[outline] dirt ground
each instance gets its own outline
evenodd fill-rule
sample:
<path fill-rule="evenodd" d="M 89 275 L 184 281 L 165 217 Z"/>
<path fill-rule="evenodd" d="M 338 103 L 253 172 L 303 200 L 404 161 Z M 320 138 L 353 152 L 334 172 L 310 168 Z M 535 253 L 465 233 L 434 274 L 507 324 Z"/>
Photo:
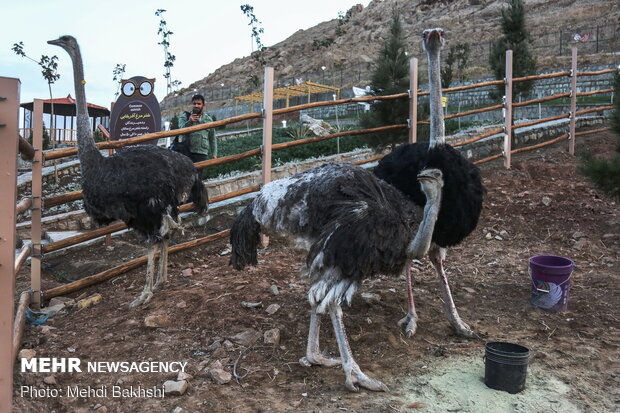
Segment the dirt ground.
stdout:
<path fill-rule="evenodd" d="M 407 340 L 395 324 L 406 312 L 405 279 L 381 277 L 363 283 L 351 308 L 344 308 L 346 326 L 354 354 L 363 371 L 389 385 L 389 393 L 349 393 L 344 386 L 344 375 L 340 368 L 303 367 L 298 361 L 305 353 L 309 315 L 305 293 L 307 285 L 296 273 L 304 257 L 276 239 L 259 254 L 259 267 L 238 273 L 228 266 L 228 245 L 224 240 L 169 256 L 169 282 L 148 305 L 133 309 L 127 307 L 143 287 L 145 266 L 71 296 L 83 298 L 99 292 L 103 298 L 99 304 L 83 309 L 72 308 L 37 327 L 27 326 L 22 348 L 36 350 L 38 357 L 79 357 L 84 365 L 87 361 L 188 361 L 189 387 L 183 395 L 160 398 L 136 397 L 30 397 L 20 394 L 23 385 L 39 388 L 138 386 L 149 388 L 177 378 L 175 373 L 21 373 L 17 364 L 14 377 L 14 407 L 16 412 L 342 412 L 455 412 L 610 412 L 620 410 L 619 347 L 620 215 L 617 202 L 593 188 L 577 171 L 578 159 L 566 154 L 565 143 L 514 156 L 512 170 L 504 170 L 498 160 L 481 166 L 487 193 L 481 220 L 475 232 L 462 244 L 448 251 L 447 269 L 459 315 L 482 337 L 479 341 L 456 336 L 443 313 L 439 282 L 428 260 L 414 267 L 414 292 L 419 318 L 417 335 Z M 112 250 L 96 245 L 74 250 L 45 260 L 44 288 L 51 288 L 66 280 L 91 275 L 143 253 L 131 234 L 115 240 Z M 531 306 L 528 258 L 540 253 L 569 257 L 576 262 L 567 312 L 552 314 Z M 484 343 L 490 341 L 508 341 L 526 346 L 533 352 L 525 391 L 516 396 L 484 387 Z M 578 153 L 587 148 L 599 154 L 612 154 L 615 142 L 611 133 L 601 133 L 578 139 Z M 211 363 L 219 360 L 226 371 L 238 375 L 226 384 L 217 384 L 208 373 Z M 338 353 L 330 323 L 326 319 L 322 328 L 321 346 L 333 354 Z M 231 217 L 188 232 L 183 239 L 228 228 Z M 145 326 L 145 317 L 164 314 L 172 318 L 170 325 L 155 329 Z M 264 344 L 263 333 L 279 328 L 280 344 Z M 18 276 L 17 291 L 28 289 L 29 267 L 25 267 Z M 255 342 L 240 345 L 236 334 L 247 330 L 256 333 Z M 246 308 L 241 302 L 262 302 L 262 308 Z M 362 300 L 361 293 L 377 293 L 374 300 Z M 265 310 L 273 303 L 281 307 L 272 315 Z M 278 286 L 279 294 L 269 292 L 272 285 Z"/>

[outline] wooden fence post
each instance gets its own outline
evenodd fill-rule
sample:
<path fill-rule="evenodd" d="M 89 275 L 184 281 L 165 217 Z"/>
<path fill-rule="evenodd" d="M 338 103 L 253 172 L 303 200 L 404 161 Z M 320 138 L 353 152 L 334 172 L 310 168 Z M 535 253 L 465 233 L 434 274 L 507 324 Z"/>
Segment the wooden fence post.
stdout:
<path fill-rule="evenodd" d="M 410 59 L 409 72 L 410 79 L 409 86 L 409 136 L 408 143 L 415 143 L 417 140 L 417 111 L 418 89 L 418 59 L 414 57 Z"/>
<path fill-rule="evenodd" d="M 41 245 L 42 227 L 42 179 L 43 157 L 43 100 L 34 98 L 33 146 L 35 150 L 35 156 L 32 165 L 32 178 L 31 182 L 32 192 L 31 239 L 33 244 L 31 262 L 31 290 L 33 291 L 32 302 L 36 307 L 40 306 L 41 300 L 41 269 L 42 249 Z"/>
<path fill-rule="evenodd" d="M 505 133 L 504 138 L 503 152 L 504 160 L 504 165 L 506 169 L 511 169 L 511 151 L 512 129 L 512 89 L 513 83 L 512 79 L 513 75 L 512 70 L 513 54 L 512 50 L 506 50 L 505 85 L 504 108 L 505 125 L 504 130 Z"/>
<path fill-rule="evenodd" d="M 0 77 L 0 140 L 2 147 L 0 154 L 0 188 L 3 195 L 0 198 L 0 254 L 0 413 L 10 413 L 12 408 L 13 386 L 13 326 L 15 275 L 14 262 L 15 258 L 17 174 L 17 159 L 19 118 L 20 86 L 19 79 Z"/>
<path fill-rule="evenodd" d="M 571 155 L 575 155 L 575 142 L 576 138 L 575 134 L 576 124 L 576 109 L 577 87 L 577 48 L 572 46 L 571 73 L 571 90 L 570 113 L 570 118 L 568 143 L 568 150 Z"/>
<path fill-rule="evenodd" d="M 265 185 L 271 181 L 272 153 L 272 136 L 273 114 L 273 91 L 274 71 L 273 67 L 266 67 L 264 74 L 263 110 L 263 129 L 262 174 L 262 184 Z M 267 247 L 270 239 L 266 236 L 262 235 L 261 238 L 263 247 Z"/>

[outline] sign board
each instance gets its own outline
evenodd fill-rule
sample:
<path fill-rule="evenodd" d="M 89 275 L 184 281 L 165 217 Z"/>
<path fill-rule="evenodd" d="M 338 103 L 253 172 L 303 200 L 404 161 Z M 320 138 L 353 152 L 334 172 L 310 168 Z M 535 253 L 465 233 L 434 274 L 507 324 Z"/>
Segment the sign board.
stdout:
<path fill-rule="evenodd" d="M 161 112 L 159 103 L 153 92 L 155 79 L 150 79 L 140 76 L 136 76 L 126 80 L 122 80 L 121 90 L 122 92 L 114 105 L 111 113 L 110 126 L 110 134 L 112 140 L 126 139 L 151 133 L 157 132 L 161 130 Z M 148 142 L 148 144 L 157 144 L 157 139 Z"/>
<path fill-rule="evenodd" d="M 444 107 L 444 109 L 447 105 L 448 98 L 446 97 L 442 97 L 442 107 Z"/>

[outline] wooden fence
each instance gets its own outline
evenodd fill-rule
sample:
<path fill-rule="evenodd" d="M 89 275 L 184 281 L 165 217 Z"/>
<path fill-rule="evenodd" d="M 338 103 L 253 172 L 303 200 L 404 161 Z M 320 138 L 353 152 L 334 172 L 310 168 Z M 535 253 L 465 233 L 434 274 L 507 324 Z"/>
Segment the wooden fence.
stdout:
<path fill-rule="evenodd" d="M 263 185 L 271 180 L 271 152 L 279 150 L 345 136 L 371 134 L 384 131 L 408 129 L 408 142 L 416 142 L 416 126 L 427 122 L 416 120 L 417 98 L 430 92 L 417 89 L 418 60 L 413 57 L 410 62 L 410 91 L 386 96 L 367 96 L 312 103 L 274 110 L 272 108 L 273 68 L 265 68 L 263 113 L 251 113 L 177 130 L 159 132 L 120 141 L 96 143 L 100 149 L 115 149 L 130 145 L 235 123 L 250 119 L 263 118 L 263 145 L 241 153 L 195 163 L 196 167 L 201 169 L 232 162 L 262 154 Z M 503 104 L 452 114 L 445 118 L 455 118 L 485 111 L 502 110 L 504 115 L 504 127 L 489 131 L 453 146 L 468 145 L 497 134 L 504 134 L 503 149 L 500 153 L 473 161 L 477 164 L 503 158 L 505 168 L 511 167 L 511 155 L 568 140 L 567 150 L 574 155 L 575 137 L 604 130 L 605 128 L 587 132 L 575 133 L 575 120 L 578 115 L 611 110 L 614 106 L 604 106 L 580 111 L 576 110 L 576 97 L 612 92 L 610 89 L 578 93 L 576 87 L 576 77 L 581 76 L 595 76 L 613 72 L 614 69 L 591 72 L 577 72 L 577 49 L 573 49 L 571 70 L 542 75 L 512 78 L 512 52 L 508 50 L 506 58 L 506 79 L 453 88 L 443 89 L 444 94 L 493 85 L 504 85 L 506 93 Z M 34 108 L 35 129 L 34 134 L 35 160 L 33 166 L 31 199 L 22 200 L 16 207 L 19 212 L 32 208 L 32 247 L 24 247 L 11 268 L 16 274 L 29 255 L 31 259 L 31 290 L 22 295 L 14 324 L 13 357 L 19 347 L 23 326 L 23 313 L 30 303 L 39 306 L 43 300 L 63 294 L 67 294 L 117 276 L 141 265 L 147 260 L 145 256 L 98 274 L 42 292 L 40 278 L 41 260 L 44 254 L 125 229 L 125 223 L 116 223 L 79 235 L 45 245 L 41 245 L 41 210 L 45 208 L 82 199 L 82 192 L 78 191 L 42 198 L 42 184 L 41 167 L 43 163 L 41 147 L 42 139 L 42 101 L 35 99 Z M 272 119 L 273 115 L 322 106 L 341 105 L 354 102 L 370 102 L 391 100 L 408 99 L 410 106 L 410 119 L 408 124 L 391 125 L 369 129 L 341 132 L 324 136 L 277 144 L 271 142 Z M 563 93 L 518 103 L 512 103 L 511 93 L 513 83 L 563 76 L 571 78 L 571 90 Z M 525 127 L 564 118 L 569 118 L 569 129 L 567 133 L 543 143 L 517 149 L 512 148 L 512 131 Z M 570 96 L 570 111 L 564 115 L 513 125 L 512 107 L 530 105 Z M 205 237 L 174 246 L 169 251 L 173 253 L 227 237 L 229 229 Z M 210 198 L 210 204 L 260 190 L 261 186 L 251 186 L 238 191 Z M 45 153 L 45 160 L 52 160 L 75 155 L 78 148 L 65 148 Z M 361 164 L 377 161 L 382 156 L 376 156 L 356 163 Z M 186 204 L 180 207 L 180 211 L 192 210 L 193 204 Z"/>

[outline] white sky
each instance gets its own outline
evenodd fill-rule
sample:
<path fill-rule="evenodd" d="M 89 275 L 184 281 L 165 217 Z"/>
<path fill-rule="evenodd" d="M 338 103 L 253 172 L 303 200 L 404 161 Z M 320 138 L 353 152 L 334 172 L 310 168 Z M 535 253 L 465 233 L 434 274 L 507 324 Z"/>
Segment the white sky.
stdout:
<path fill-rule="evenodd" d="M 164 98 L 166 90 L 163 48 L 158 43 L 159 17 L 155 16 L 155 11 L 160 8 L 167 10 L 163 17 L 172 33 L 170 52 L 176 56 L 171 78 L 182 81 L 181 87 L 186 87 L 237 58 L 249 55 L 252 50 L 251 28 L 248 24 L 249 20 L 240 10 L 241 4 L 251 4 L 264 32 L 260 39 L 265 46 L 271 46 L 285 39 L 295 32 L 338 17 L 339 12 L 345 12 L 354 5 L 360 3 L 367 7 L 369 0 L 321 0 L 305 1 L 295 0 L 279 1 L 271 0 L 212 1 L 154 1 L 110 0 L 99 2 L 87 0 L 78 1 L 62 0 L 11 0 L 0 3 L 0 14 L 2 21 L 0 28 L 0 76 L 19 78 L 21 82 L 21 102 L 29 102 L 36 98 L 49 98 L 47 83 L 41 75 L 39 66 L 26 58 L 18 56 L 11 50 L 13 44 L 22 41 L 27 55 L 38 61 L 42 55 L 57 55 L 59 59 L 58 73 L 62 76 L 51 88 L 55 97 L 75 96 L 73 88 L 71 64 L 68 54 L 61 48 L 47 44 L 46 41 L 67 34 L 76 36 L 81 48 L 85 69 L 87 101 L 108 108 L 113 100 L 116 89 L 112 71 L 117 63 L 126 64 L 125 79 L 137 75 L 156 78 L 155 94 L 160 101 Z"/>

